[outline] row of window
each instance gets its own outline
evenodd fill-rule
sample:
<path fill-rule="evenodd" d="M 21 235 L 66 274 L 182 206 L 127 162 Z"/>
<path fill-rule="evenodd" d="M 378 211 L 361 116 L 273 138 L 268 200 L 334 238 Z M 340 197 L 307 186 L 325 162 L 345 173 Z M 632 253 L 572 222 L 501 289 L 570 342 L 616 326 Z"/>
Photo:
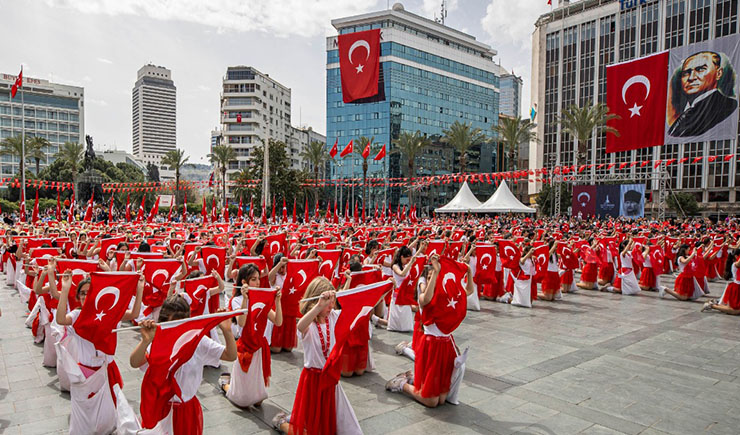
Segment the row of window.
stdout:
<path fill-rule="evenodd" d="M 12 115 L 20 117 L 44 119 L 68 121 L 75 122 L 79 122 L 79 114 L 61 111 L 56 111 L 41 109 L 37 109 L 25 107 L 23 111 L 21 110 L 20 104 L 12 106 L 8 105 L 0 105 L 0 115 Z"/>
<path fill-rule="evenodd" d="M 26 129 L 31 129 L 57 131 L 79 133 L 79 125 L 75 124 L 69 124 L 53 122 L 35 121 L 25 120 L 25 124 L 21 119 L 13 119 L 5 117 L 0 117 L 0 127 L 9 127 L 20 128 L 24 125 Z"/>

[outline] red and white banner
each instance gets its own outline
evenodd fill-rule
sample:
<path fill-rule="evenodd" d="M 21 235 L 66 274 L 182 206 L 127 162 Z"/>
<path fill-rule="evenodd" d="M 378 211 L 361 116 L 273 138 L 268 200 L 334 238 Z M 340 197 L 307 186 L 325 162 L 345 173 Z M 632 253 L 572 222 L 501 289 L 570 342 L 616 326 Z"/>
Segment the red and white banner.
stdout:
<path fill-rule="evenodd" d="M 380 46 L 380 29 L 338 35 L 338 46 L 343 102 L 348 103 L 361 99 L 371 97 L 378 94 Z"/>

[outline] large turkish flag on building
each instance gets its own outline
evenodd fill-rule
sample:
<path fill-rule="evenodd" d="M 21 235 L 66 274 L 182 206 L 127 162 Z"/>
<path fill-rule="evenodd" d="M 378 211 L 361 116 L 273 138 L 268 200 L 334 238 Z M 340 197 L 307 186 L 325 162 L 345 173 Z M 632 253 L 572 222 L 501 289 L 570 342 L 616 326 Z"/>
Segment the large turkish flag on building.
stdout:
<path fill-rule="evenodd" d="M 621 136 L 607 134 L 606 152 L 616 152 L 663 145 L 664 141 L 667 87 L 667 78 L 669 58 L 668 51 L 607 67 L 607 105 L 611 113 L 618 115 L 621 119 L 614 119 L 608 122 L 608 126 L 615 128 Z"/>
<path fill-rule="evenodd" d="M 371 97 L 378 94 L 380 43 L 380 29 L 371 30 L 340 35 L 338 37 L 338 44 L 343 102 L 348 103 L 359 99 Z"/>
<path fill-rule="evenodd" d="M 596 214 L 596 208 L 597 190 L 595 185 L 573 185 L 572 208 L 572 212 L 573 216 L 577 216 L 580 214 L 584 217 L 592 216 Z"/>

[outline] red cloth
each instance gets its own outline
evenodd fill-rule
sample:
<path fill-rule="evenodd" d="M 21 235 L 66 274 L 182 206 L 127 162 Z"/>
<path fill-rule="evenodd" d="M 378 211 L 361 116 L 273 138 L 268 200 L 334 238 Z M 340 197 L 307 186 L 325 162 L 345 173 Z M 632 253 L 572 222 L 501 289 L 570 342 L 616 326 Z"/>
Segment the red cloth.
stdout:
<path fill-rule="evenodd" d="M 311 435 L 336 434 L 336 409 L 335 388 L 320 388 L 321 369 L 304 367 L 301 373 L 290 418 L 290 424 L 293 434 L 301 434 L 305 433 Z"/>
<path fill-rule="evenodd" d="M 367 340 L 363 345 L 352 346 L 346 345 L 342 348 L 341 363 L 341 372 L 354 372 L 364 370 L 367 368 L 368 353 L 369 349 Z"/>
<path fill-rule="evenodd" d="M 614 265 L 610 262 L 608 263 L 603 263 L 599 269 L 598 275 L 598 279 L 604 281 L 611 282 L 614 278 Z"/>
<path fill-rule="evenodd" d="M 598 274 L 598 266 L 594 263 L 588 263 L 582 268 L 581 281 L 584 282 L 596 282 Z"/>
<path fill-rule="evenodd" d="M 687 273 L 683 272 L 678 275 L 675 281 L 674 286 L 674 291 L 679 294 L 686 297 L 690 297 L 693 295 L 695 287 L 694 286 L 694 280 L 692 276 Z"/>
<path fill-rule="evenodd" d="M 654 272 L 652 267 L 643 267 L 639 282 L 639 285 L 651 289 L 656 288 L 657 284 L 657 280 Z"/>
<path fill-rule="evenodd" d="M 423 398 L 437 397 L 450 391 L 451 376 L 454 368 L 454 360 L 457 356 L 453 342 L 451 337 L 438 337 L 426 334 L 421 338 L 421 342 L 414 347 L 416 351 L 414 373 L 414 387 Z"/>
<path fill-rule="evenodd" d="M 729 305 L 731 309 L 736 310 L 740 310 L 740 284 L 734 282 L 730 282 L 727 286 L 721 299 L 719 304 Z"/>
<path fill-rule="evenodd" d="M 283 314 L 283 322 L 281 326 L 273 326 L 270 344 L 270 347 L 278 347 L 284 349 L 294 349 L 297 345 L 297 318 Z"/>
<path fill-rule="evenodd" d="M 559 276 L 559 280 L 561 285 L 566 285 L 570 286 L 573 282 L 574 277 L 573 276 L 573 271 L 571 270 L 566 270 L 563 274 Z"/>
<path fill-rule="evenodd" d="M 175 402 L 171 402 L 173 411 L 172 420 L 174 434 L 178 434 L 203 435 L 203 420 L 202 407 L 196 395 L 192 399 L 184 403 Z"/>
<path fill-rule="evenodd" d="M 375 29 L 338 35 L 338 41 L 340 70 L 343 102 L 348 103 L 360 99 L 374 96 L 378 94 L 380 46 L 380 29 Z M 344 157 L 344 151 L 340 156 Z"/>
<path fill-rule="evenodd" d="M 551 294 L 555 293 L 559 290 L 560 284 L 560 278 L 558 272 L 554 271 L 547 271 L 544 276 L 542 283 L 542 289 L 543 293 L 547 294 Z"/>

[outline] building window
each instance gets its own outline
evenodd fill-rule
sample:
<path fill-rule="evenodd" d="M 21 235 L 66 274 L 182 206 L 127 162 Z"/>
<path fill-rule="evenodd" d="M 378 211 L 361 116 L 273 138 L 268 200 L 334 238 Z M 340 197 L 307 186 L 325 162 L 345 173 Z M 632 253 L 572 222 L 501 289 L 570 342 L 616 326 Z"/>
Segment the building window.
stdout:
<path fill-rule="evenodd" d="M 693 160 L 698 157 L 703 157 L 704 151 L 704 143 L 700 142 L 693 143 L 688 143 L 684 145 L 684 150 L 683 157 L 689 158 L 683 165 L 682 188 L 685 189 L 702 189 L 702 179 L 704 160 L 694 163 Z"/>
<path fill-rule="evenodd" d="M 727 140 L 722 141 L 713 141 L 709 142 L 709 155 L 718 157 L 714 162 L 707 162 L 708 169 L 707 188 L 725 188 L 729 187 L 730 171 L 730 162 L 724 160 L 723 156 L 727 155 L 731 153 L 731 141 Z"/>
<path fill-rule="evenodd" d="M 580 63 L 579 67 L 580 73 L 580 91 L 579 104 L 584 107 L 589 101 L 593 103 L 595 68 L 595 59 L 596 25 L 595 20 L 581 25 L 580 52 Z"/>
<path fill-rule="evenodd" d="M 655 0 L 641 7 L 641 19 L 640 42 L 640 56 L 645 56 L 656 52 L 658 48 L 658 21 L 660 9 L 659 1 Z"/>
<path fill-rule="evenodd" d="M 637 21 L 637 9 L 631 9 L 620 14 L 620 36 L 619 59 L 621 62 L 635 58 L 636 54 L 636 43 Z"/>
<path fill-rule="evenodd" d="M 665 30 L 665 49 L 669 49 L 684 45 L 685 12 L 686 0 L 667 0 L 666 7 Z"/>
<path fill-rule="evenodd" d="M 711 0 L 690 0 L 689 25 L 689 44 L 693 43 L 703 41 L 709 38 Z"/>
<path fill-rule="evenodd" d="M 736 33 L 737 29 L 737 20 L 738 0 L 717 0 L 716 9 L 716 18 L 715 37 L 721 37 Z"/>
<path fill-rule="evenodd" d="M 547 35 L 546 40 L 545 79 L 545 104 L 544 113 L 545 129 L 543 145 L 544 145 L 544 151 L 545 164 L 551 167 L 556 163 L 550 160 L 550 156 L 555 156 L 557 144 L 557 125 L 558 103 L 559 71 L 560 41 L 560 36 L 558 32 Z"/>
<path fill-rule="evenodd" d="M 573 27 L 565 29 L 563 35 L 562 88 L 562 97 L 561 110 L 565 110 L 576 104 L 576 87 L 577 53 L 578 27 Z M 560 151 L 561 164 L 568 165 L 574 161 L 574 148 L 572 136 L 562 133 Z"/>
<path fill-rule="evenodd" d="M 615 27 L 615 15 L 601 18 L 599 24 L 599 69 L 598 102 L 606 103 L 606 66 L 614 63 Z"/>

